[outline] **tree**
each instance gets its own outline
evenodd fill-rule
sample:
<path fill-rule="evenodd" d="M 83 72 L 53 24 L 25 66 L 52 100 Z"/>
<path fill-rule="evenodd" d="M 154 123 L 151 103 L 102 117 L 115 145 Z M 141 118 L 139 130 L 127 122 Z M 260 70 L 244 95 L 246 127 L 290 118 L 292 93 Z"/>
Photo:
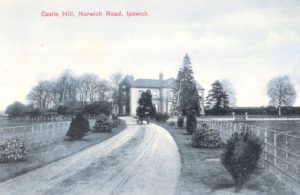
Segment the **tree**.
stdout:
<path fill-rule="evenodd" d="M 5 113 L 6 115 L 7 113 L 9 117 L 13 117 L 22 116 L 26 109 L 26 106 L 20 102 L 17 101 L 15 102 L 12 104 L 11 104 L 6 108 Z"/>
<path fill-rule="evenodd" d="M 222 85 L 225 92 L 228 96 L 229 102 L 229 106 L 231 107 L 235 107 L 236 105 L 237 100 L 236 97 L 236 92 L 231 81 L 228 79 L 224 79 L 220 80 L 220 82 Z"/>
<path fill-rule="evenodd" d="M 145 91 L 147 92 L 142 92 L 141 96 L 138 101 L 139 106 L 141 109 L 141 107 L 145 109 L 149 110 L 151 116 L 154 116 L 156 114 L 156 110 L 154 106 L 153 107 L 152 99 L 152 95 L 150 90 Z"/>
<path fill-rule="evenodd" d="M 41 109 L 49 109 L 52 104 L 54 99 L 52 98 L 54 97 L 52 92 L 53 90 L 53 83 L 50 81 L 46 80 L 42 80 L 37 84 L 38 85 L 32 88 L 32 89 L 27 96 L 27 99 L 36 106 L 40 108 Z"/>
<path fill-rule="evenodd" d="M 173 90 L 175 95 L 175 99 L 173 103 L 172 110 L 177 114 L 186 116 L 188 112 L 190 110 L 195 110 L 197 115 L 201 114 L 200 113 L 200 108 L 199 99 L 200 99 L 194 78 L 193 73 L 191 62 L 189 56 L 186 54 L 183 60 L 183 63 L 178 73 Z"/>
<path fill-rule="evenodd" d="M 97 86 L 97 97 L 98 101 L 109 101 L 111 99 L 112 95 L 112 88 L 110 84 L 107 80 L 99 80 Z"/>
<path fill-rule="evenodd" d="M 209 90 L 208 95 L 206 98 L 206 109 L 210 109 L 211 110 L 213 114 L 223 114 L 227 112 L 229 107 L 229 103 L 228 96 L 223 88 L 222 84 L 217 80 L 212 85 L 212 89 Z"/>
<path fill-rule="evenodd" d="M 121 72 L 117 72 L 113 73 L 110 77 L 110 79 L 112 83 L 112 97 L 114 104 L 118 104 L 119 102 L 119 86 L 120 82 L 124 79 L 124 74 Z"/>
<path fill-rule="evenodd" d="M 267 88 L 267 93 L 270 99 L 270 100 L 269 104 L 274 106 L 277 107 L 278 111 L 278 116 L 281 116 L 281 107 L 284 106 L 292 106 L 294 103 L 296 99 L 296 92 L 294 88 L 294 86 L 291 82 L 288 76 L 282 76 L 274 78 L 273 79 L 269 81 Z"/>

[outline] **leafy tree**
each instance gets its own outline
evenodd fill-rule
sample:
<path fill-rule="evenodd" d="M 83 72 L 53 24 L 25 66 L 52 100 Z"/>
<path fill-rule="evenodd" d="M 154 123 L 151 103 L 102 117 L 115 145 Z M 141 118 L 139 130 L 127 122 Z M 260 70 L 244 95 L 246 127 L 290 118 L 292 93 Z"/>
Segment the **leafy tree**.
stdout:
<path fill-rule="evenodd" d="M 152 95 L 150 90 L 145 91 L 147 92 L 142 92 L 141 96 L 138 101 L 139 107 L 140 109 L 137 110 L 142 111 L 144 109 L 145 109 L 149 111 L 151 116 L 157 115 L 156 114 L 156 110 L 154 106 L 153 107 L 152 99 Z M 142 107 L 143 109 L 141 109 Z"/>
<path fill-rule="evenodd" d="M 209 90 L 208 95 L 206 99 L 206 108 L 211 110 L 213 114 L 223 114 L 227 112 L 229 107 L 229 101 L 228 96 L 223 88 L 222 84 L 217 80 L 212 84 L 212 88 L 213 89 Z"/>
<path fill-rule="evenodd" d="M 174 89 L 173 89 L 176 95 L 175 97 L 175 101 L 173 103 L 173 109 L 171 110 L 177 114 L 186 116 L 189 110 L 195 110 L 197 115 L 201 114 L 200 113 L 200 108 L 199 99 L 200 99 L 194 78 L 191 61 L 190 60 L 189 56 L 186 54 L 183 60 L 183 62 L 182 66 L 178 72 L 177 78 L 175 82 Z"/>
<path fill-rule="evenodd" d="M 15 102 L 12 104 L 11 104 L 6 108 L 5 113 L 8 114 L 9 117 L 15 117 L 23 115 L 24 111 L 25 113 L 26 107 L 26 106 L 20 102 L 17 101 Z"/>
<path fill-rule="evenodd" d="M 269 104 L 274 106 L 278 108 L 278 115 L 281 116 L 281 107 L 284 106 L 292 106 L 294 103 L 296 99 L 296 92 L 294 88 L 294 86 L 291 82 L 288 76 L 282 76 L 274 78 L 268 83 L 268 89 L 267 93 L 270 99 L 270 100 Z"/>
<path fill-rule="evenodd" d="M 104 113 L 102 114 L 110 115 L 112 110 L 112 104 L 109 102 L 93 102 L 93 103 L 86 105 L 85 104 L 84 111 L 85 113 L 93 115 L 98 115 Z"/>

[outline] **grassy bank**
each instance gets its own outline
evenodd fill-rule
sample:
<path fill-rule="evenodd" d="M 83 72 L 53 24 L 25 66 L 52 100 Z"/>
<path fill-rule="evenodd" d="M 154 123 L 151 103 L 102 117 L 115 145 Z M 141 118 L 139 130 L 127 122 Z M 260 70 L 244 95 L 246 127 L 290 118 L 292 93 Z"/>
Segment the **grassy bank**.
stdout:
<path fill-rule="evenodd" d="M 19 162 L 9 163 L 4 163 L 0 164 L 0 180 L 1 182 L 19 175 L 33 170 L 55 161 L 59 160 L 66 157 L 78 152 L 88 147 L 98 143 L 107 139 L 115 135 L 125 129 L 126 125 L 123 121 L 118 127 L 113 129 L 112 133 L 94 133 L 90 132 L 79 141 L 70 141 L 62 137 L 61 139 L 57 141 L 47 145 L 30 150 L 23 161 Z"/>
<path fill-rule="evenodd" d="M 169 126 L 169 125 L 160 123 L 161 126 L 168 130 L 173 137 L 180 151 L 182 163 L 182 169 L 176 194 L 202 194 L 200 195 L 209 194 L 234 194 L 234 184 L 230 175 L 222 165 L 220 160 L 223 150 L 222 148 L 218 149 L 205 149 L 193 148 L 191 144 L 191 135 L 186 134 L 185 129 L 180 129 L 174 126 Z M 251 181 L 247 182 L 240 194 L 280 194 L 290 195 L 297 194 L 285 184 L 266 170 L 261 168 L 252 176 Z"/>

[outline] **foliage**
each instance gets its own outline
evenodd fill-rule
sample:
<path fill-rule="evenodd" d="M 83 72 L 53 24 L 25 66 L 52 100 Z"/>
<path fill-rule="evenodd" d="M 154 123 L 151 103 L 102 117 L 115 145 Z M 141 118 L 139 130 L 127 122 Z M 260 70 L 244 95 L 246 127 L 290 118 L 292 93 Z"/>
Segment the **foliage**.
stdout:
<path fill-rule="evenodd" d="M 85 106 L 84 108 L 84 112 L 87 114 L 96 115 L 103 114 L 110 115 L 112 110 L 112 106 L 110 102 L 94 102 L 90 104 Z"/>
<path fill-rule="evenodd" d="M 184 117 L 182 116 L 178 116 L 177 121 L 177 127 L 182 128 L 184 123 Z"/>
<path fill-rule="evenodd" d="M 8 114 L 9 117 L 13 117 L 22 116 L 24 114 L 26 107 L 25 105 L 20 102 L 16 102 L 18 101 L 14 102 L 15 103 L 11 104 L 6 108 L 5 113 Z"/>
<path fill-rule="evenodd" d="M 258 165 L 259 159 L 262 152 L 262 145 L 258 138 L 251 131 L 247 130 L 239 133 L 234 133 L 231 138 L 227 142 L 227 144 L 224 152 L 222 155 L 222 163 L 231 175 L 235 183 L 236 191 L 240 191 L 244 183 L 249 180 L 250 175 L 254 172 Z"/>
<path fill-rule="evenodd" d="M 89 125 L 89 123 L 87 119 L 85 119 L 83 113 L 78 113 L 75 118 L 73 118 L 68 131 L 66 135 L 67 136 L 71 138 L 72 140 L 74 139 L 78 140 L 82 138 L 85 134 L 87 132 L 90 130 Z"/>
<path fill-rule="evenodd" d="M 291 82 L 288 76 L 280 76 L 282 77 L 277 77 L 272 79 L 268 84 L 268 90 L 267 92 L 270 99 L 270 100 L 269 104 L 278 108 L 278 115 L 281 116 L 281 107 L 284 106 L 292 106 L 294 103 L 296 99 L 296 92 L 294 88 L 294 86 Z"/>
<path fill-rule="evenodd" d="M 150 90 L 145 91 L 147 92 L 142 92 L 141 96 L 138 101 L 139 107 L 137 109 L 137 114 L 139 114 L 138 111 L 144 111 L 142 112 L 148 111 L 150 115 L 150 116 L 154 117 L 156 114 L 156 109 L 153 105 L 152 100 L 152 95 Z"/>
<path fill-rule="evenodd" d="M 45 115 L 45 111 L 39 108 L 34 108 L 32 109 L 27 111 L 26 114 L 31 117 L 36 117 Z"/>
<path fill-rule="evenodd" d="M 196 117 L 197 113 L 196 110 L 190 110 L 189 112 L 188 110 L 187 116 L 186 127 L 186 131 L 190 134 L 194 133 L 195 129 L 196 131 L 197 125 L 197 115 Z"/>
<path fill-rule="evenodd" d="M 97 132 L 111 132 L 112 130 L 112 125 L 113 127 L 112 120 L 111 118 L 104 114 L 100 114 L 98 117 L 94 127 L 94 131 Z"/>
<path fill-rule="evenodd" d="M 198 93 L 197 87 L 195 82 L 191 63 L 189 56 L 186 54 L 183 61 L 183 65 L 182 66 L 178 72 L 177 78 L 173 89 L 175 96 L 175 100 L 173 103 L 172 107 L 172 111 L 176 114 L 180 114 L 186 116 L 189 109 L 191 110 L 195 110 L 197 115 L 201 114 L 200 113 L 200 106 L 199 101 L 200 97 Z"/>
<path fill-rule="evenodd" d="M 16 138 L 12 139 L 9 139 L 4 142 L 5 143 L 0 144 L 0 161 L 3 162 L 9 162 L 22 160 L 27 153 L 27 149 L 25 145 L 20 139 Z"/>
<path fill-rule="evenodd" d="M 67 115 L 68 113 L 69 107 L 63 105 L 59 105 L 61 106 L 58 106 L 57 110 L 57 114 L 62 115 Z"/>
<path fill-rule="evenodd" d="M 209 90 L 208 95 L 206 98 L 206 109 L 211 110 L 212 113 L 218 115 L 220 115 L 228 113 L 229 109 L 229 101 L 228 96 L 223 88 L 222 84 L 217 80 L 212 84 L 212 88 L 213 89 Z"/>
<path fill-rule="evenodd" d="M 167 114 L 169 113 L 158 113 L 156 116 L 156 121 L 163 122 L 165 122 L 171 117 Z"/>
<path fill-rule="evenodd" d="M 208 125 L 204 123 L 204 124 L 193 133 L 192 138 L 192 145 L 193 147 L 208 148 L 218 148 L 222 146 L 222 142 L 219 131 L 218 131 L 214 129 L 210 129 Z"/>

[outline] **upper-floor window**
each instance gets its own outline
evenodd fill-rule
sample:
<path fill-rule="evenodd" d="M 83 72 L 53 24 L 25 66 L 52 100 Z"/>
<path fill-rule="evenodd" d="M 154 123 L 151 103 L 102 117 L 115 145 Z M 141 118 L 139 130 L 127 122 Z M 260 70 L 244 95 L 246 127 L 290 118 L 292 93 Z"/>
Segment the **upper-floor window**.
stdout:
<path fill-rule="evenodd" d="M 152 91 L 151 93 L 153 98 L 157 98 L 158 96 L 158 95 L 157 91 Z"/>

